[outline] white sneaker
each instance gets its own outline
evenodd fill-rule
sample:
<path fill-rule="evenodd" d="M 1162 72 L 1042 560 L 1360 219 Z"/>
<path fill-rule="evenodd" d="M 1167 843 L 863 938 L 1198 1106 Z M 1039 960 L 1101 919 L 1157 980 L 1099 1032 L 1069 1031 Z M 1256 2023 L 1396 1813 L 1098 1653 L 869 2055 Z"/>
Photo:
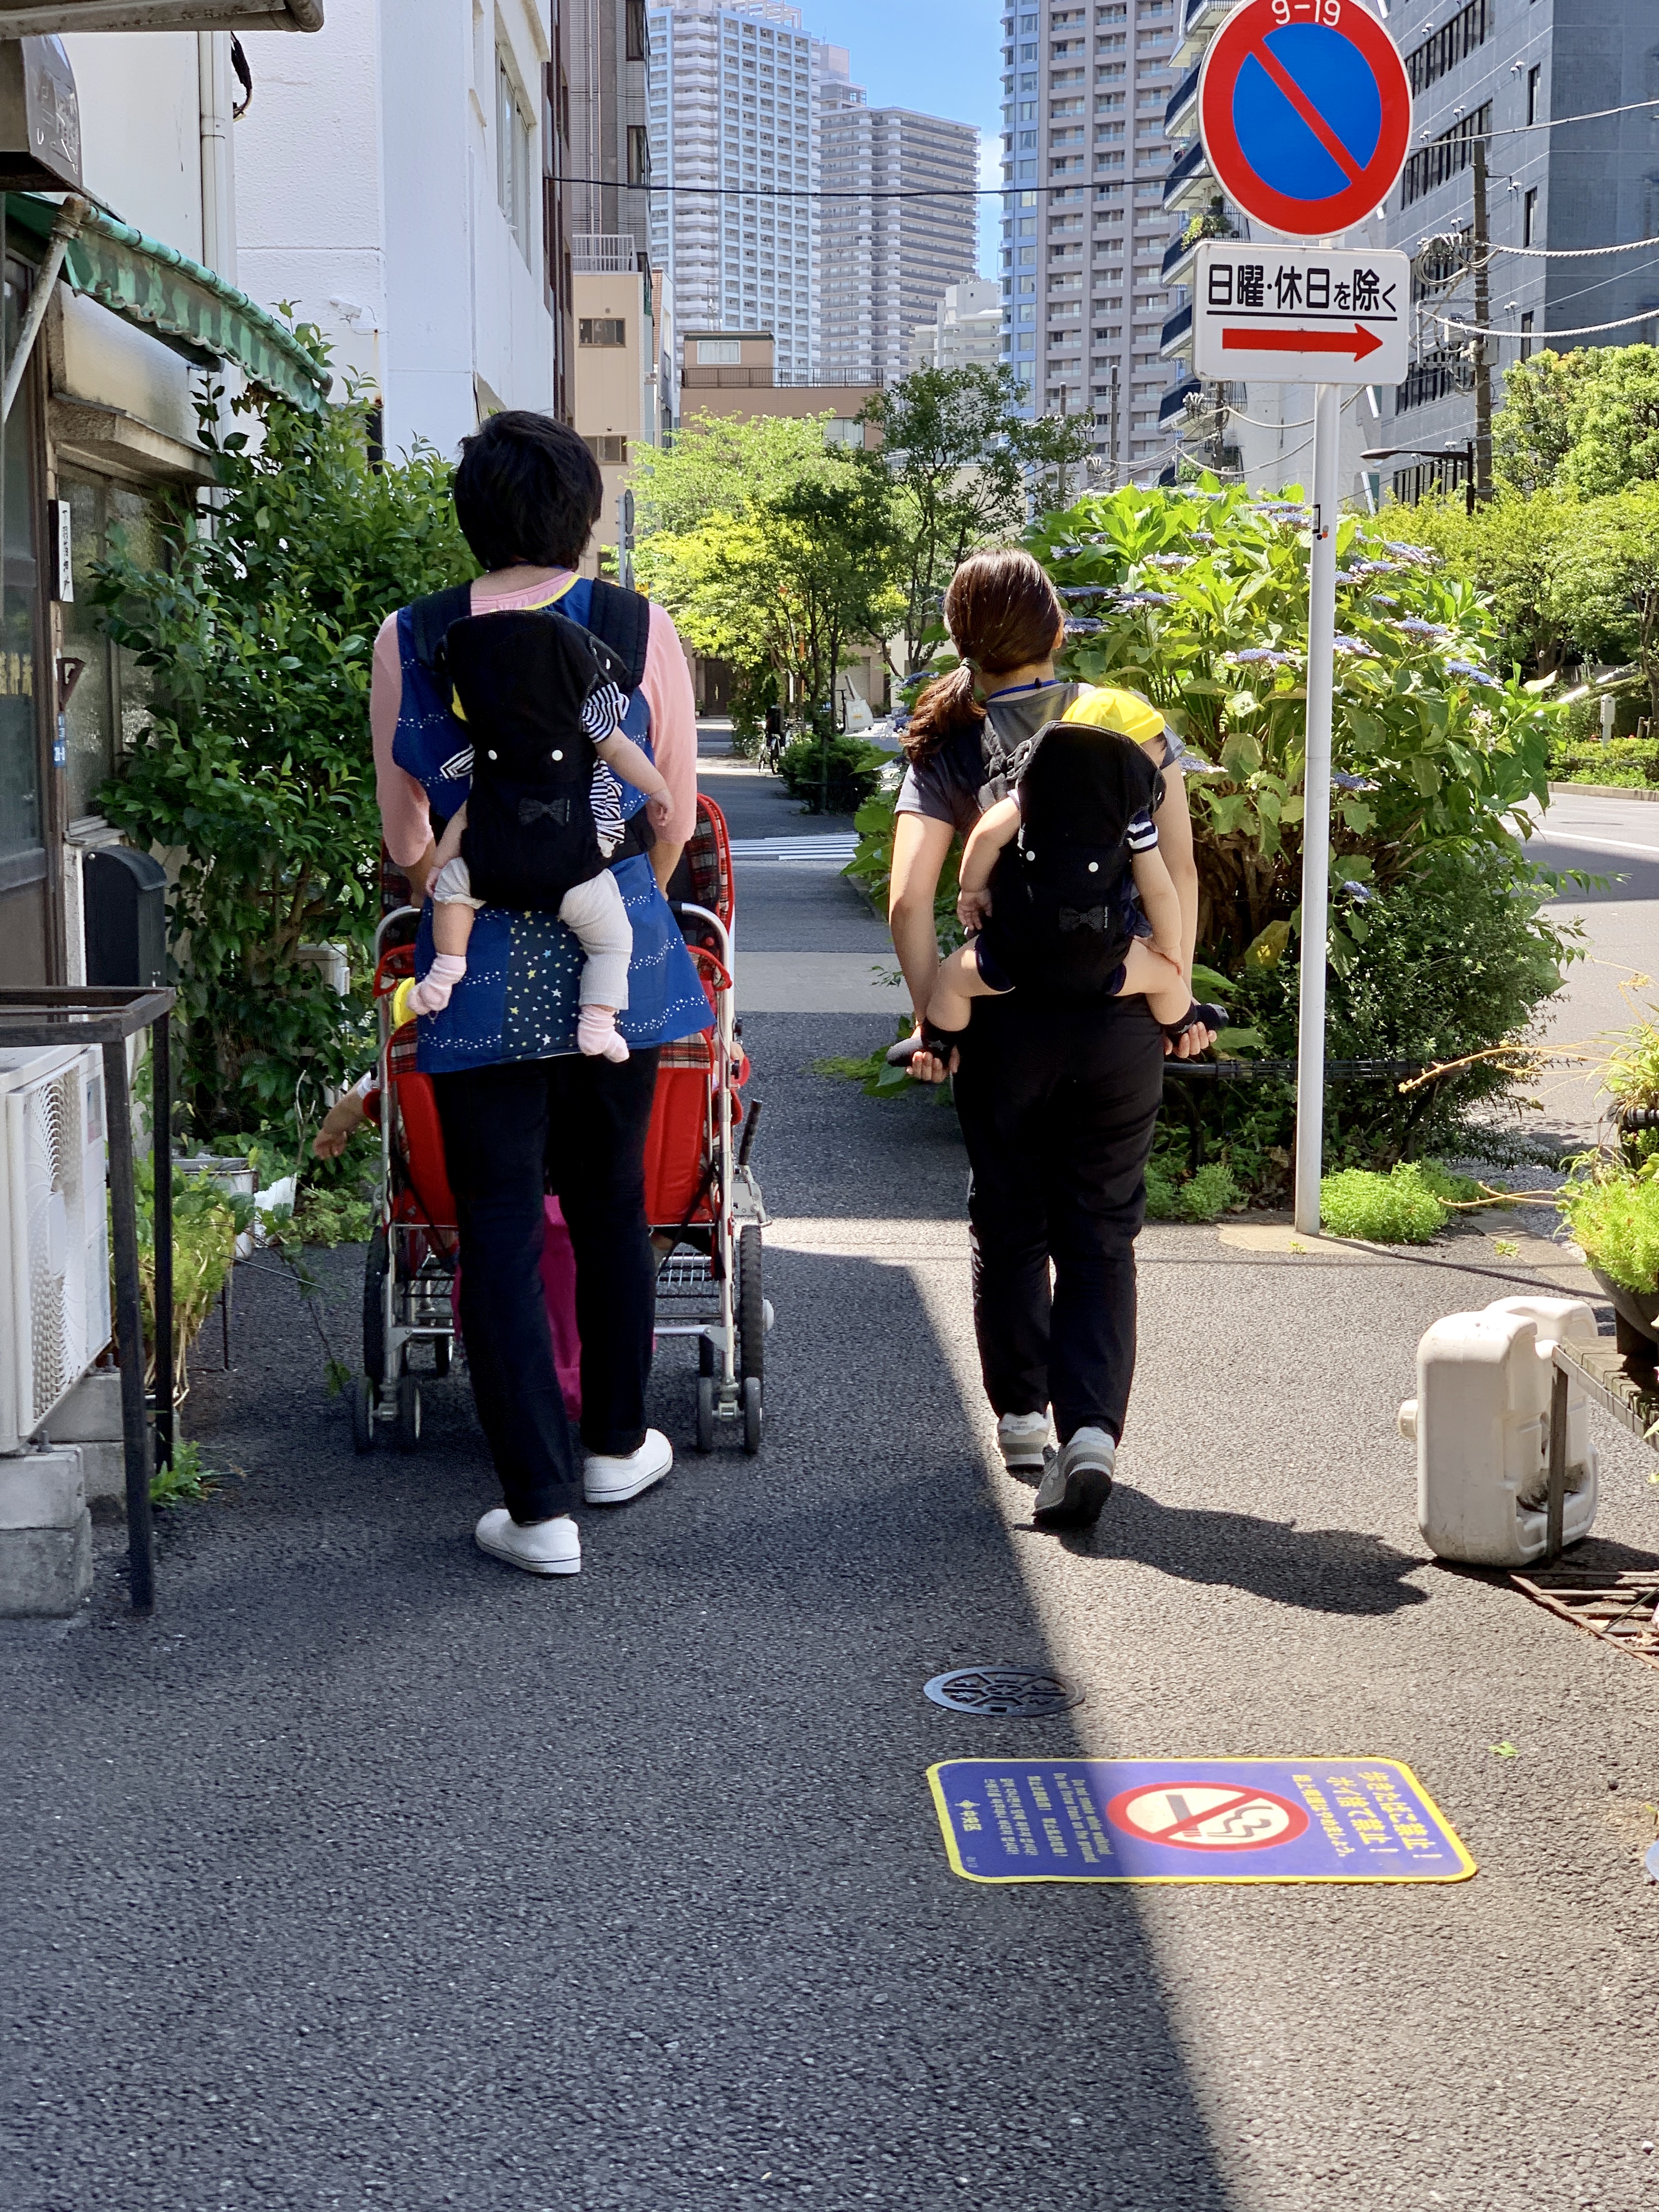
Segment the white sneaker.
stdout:
<path fill-rule="evenodd" d="M 1006 1470 L 1011 1474 L 1042 1472 L 1045 1452 L 1052 1442 L 1049 1418 L 1046 1410 L 1027 1414 L 1004 1414 L 998 1421 L 998 1442 Z"/>
<path fill-rule="evenodd" d="M 1087 1528 L 1097 1522 L 1113 1484 L 1115 1444 L 1109 1433 L 1093 1426 L 1079 1429 L 1062 1448 L 1038 1487 L 1033 1507 L 1035 1520 L 1049 1528 Z"/>
<path fill-rule="evenodd" d="M 585 1466 L 584 1487 L 585 1501 L 592 1505 L 613 1505 L 629 1502 L 658 1482 L 671 1470 L 674 1462 L 672 1445 L 662 1433 L 651 1428 L 636 1450 L 629 1455 L 588 1455 Z"/>
<path fill-rule="evenodd" d="M 514 1522 L 505 1508 L 497 1508 L 485 1513 L 476 1525 L 475 1540 L 482 1550 L 527 1572 L 543 1576 L 577 1575 L 580 1569 L 580 1547 L 577 1526 L 568 1515 L 526 1527 Z"/>

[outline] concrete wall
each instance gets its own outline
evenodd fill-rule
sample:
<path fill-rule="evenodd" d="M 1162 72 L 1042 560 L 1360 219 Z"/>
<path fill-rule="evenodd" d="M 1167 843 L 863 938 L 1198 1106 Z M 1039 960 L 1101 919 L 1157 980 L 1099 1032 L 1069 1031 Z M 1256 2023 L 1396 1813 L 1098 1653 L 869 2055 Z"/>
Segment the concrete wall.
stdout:
<path fill-rule="evenodd" d="M 550 408 L 554 392 L 553 324 L 546 308 L 540 183 L 543 67 L 550 51 L 550 0 L 506 0 L 491 10 L 458 0 L 331 0 L 324 32 L 302 39 L 267 33 L 245 40 L 258 86 L 253 106 L 236 130 L 243 288 L 268 304 L 294 299 L 334 340 L 337 362 L 378 382 L 385 398 L 386 447 L 394 453 L 423 440 L 449 455 L 495 407 Z M 508 56 L 533 129 L 532 215 L 526 245 L 516 240 L 498 203 L 495 133 L 497 43 Z"/>
<path fill-rule="evenodd" d="M 199 260 L 203 248 L 198 41 L 196 33 L 74 33 L 63 40 L 76 79 L 81 112 L 84 182 L 125 221 Z"/>
<path fill-rule="evenodd" d="M 381 337 L 386 318 L 386 228 L 380 0 L 331 0 L 323 32 L 313 35 L 250 34 L 243 41 L 256 85 L 252 103 L 235 128 L 240 283 L 252 295 L 265 302 L 292 301 L 302 320 L 318 324 L 334 346 L 337 368 L 383 385 Z"/>

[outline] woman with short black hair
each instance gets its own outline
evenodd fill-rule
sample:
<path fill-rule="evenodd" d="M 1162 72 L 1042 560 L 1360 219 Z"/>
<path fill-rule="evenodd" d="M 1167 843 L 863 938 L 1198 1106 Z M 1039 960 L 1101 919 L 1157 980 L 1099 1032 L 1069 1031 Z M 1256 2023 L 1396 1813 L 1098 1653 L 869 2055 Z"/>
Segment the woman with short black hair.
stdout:
<path fill-rule="evenodd" d="M 695 825 L 696 735 L 689 674 L 671 619 L 659 606 L 576 574 L 602 507 L 602 477 L 578 434 L 541 415 L 507 410 L 465 441 L 453 490 L 462 530 L 486 574 L 472 584 L 398 611 L 375 641 L 371 714 L 383 832 L 389 854 L 424 902 L 441 824 L 467 799 L 471 739 L 434 666 L 447 624 L 467 617 L 554 609 L 603 637 L 631 675 L 622 731 L 650 755 L 671 795 L 667 829 L 651 843 L 641 826 L 644 793 L 623 786 L 626 841 L 611 869 L 633 929 L 627 1007 L 617 1022 L 629 1053 L 621 1062 L 576 1051 L 580 946 L 554 913 L 481 908 L 472 926 L 465 971 L 444 1008 L 418 1022 L 418 1066 L 433 1077 L 461 1236 L 461 1322 L 476 1403 L 502 1486 L 504 1505 L 483 1515 L 475 1533 L 481 1548 L 532 1574 L 574 1575 L 581 1561 L 573 1505 L 624 1503 L 660 1480 L 673 1463 L 668 1440 L 643 1419 L 654 1314 L 655 1261 L 645 1220 L 643 1158 L 660 1046 L 709 1027 L 709 1006 L 662 891 Z M 576 1256 L 585 1466 L 578 1470 L 556 1373 L 540 1273 L 546 1189 L 558 1196 Z M 416 971 L 424 975 L 433 957 L 429 902 L 416 947 Z"/>

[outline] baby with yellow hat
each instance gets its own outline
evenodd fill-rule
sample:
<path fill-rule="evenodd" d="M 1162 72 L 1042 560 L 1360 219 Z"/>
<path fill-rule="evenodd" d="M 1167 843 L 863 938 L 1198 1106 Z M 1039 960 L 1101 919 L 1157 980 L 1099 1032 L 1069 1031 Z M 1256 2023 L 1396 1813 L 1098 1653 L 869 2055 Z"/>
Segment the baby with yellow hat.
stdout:
<path fill-rule="evenodd" d="M 1218 1030 L 1227 1019 L 1224 1009 L 1193 1003 L 1182 971 L 1181 907 L 1152 818 L 1161 794 L 1161 777 L 1142 747 L 1164 729 L 1163 717 L 1139 695 L 1116 688 L 1085 688 L 1059 719 L 1038 731 L 1012 763 L 1012 794 L 985 811 L 968 838 L 959 872 L 958 914 L 970 940 L 943 963 L 925 1015 L 919 1047 L 945 1064 L 968 1024 L 973 999 L 1020 988 L 1062 1001 L 1141 994 L 1166 1034 L 1176 1040 L 1194 1021 Z"/>

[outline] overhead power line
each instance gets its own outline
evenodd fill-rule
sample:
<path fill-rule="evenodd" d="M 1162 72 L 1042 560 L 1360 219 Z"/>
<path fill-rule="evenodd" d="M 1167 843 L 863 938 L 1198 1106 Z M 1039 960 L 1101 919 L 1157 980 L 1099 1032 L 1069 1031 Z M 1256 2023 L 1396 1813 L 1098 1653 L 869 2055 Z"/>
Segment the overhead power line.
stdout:
<path fill-rule="evenodd" d="M 1517 327 L 1483 326 L 1460 321 L 1440 314 L 1431 313 L 1429 320 L 1469 336 L 1519 338 L 1528 337 L 1535 346 L 1547 345 L 1553 338 L 1597 334 L 1603 331 L 1626 328 L 1639 323 L 1659 320 L 1659 305 L 1637 313 L 1598 325 L 1547 331 L 1524 331 Z"/>
<path fill-rule="evenodd" d="M 671 183 L 622 184 L 617 179 L 567 176 L 553 180 L 562 185 L 586 185 L 621 191 L 641 191 L 649 194 L 688 193 L 703 196 L 801 199 L 871 200 L 1012 197 L 1018 194 L 1046 194 L 1078 189 L 1083 180 L 1046 185 L 1000 185 L 989 187 L 950 187 L 840 190 L 827 188 L 715 185 Z"/>
<path fill-rule="evenodd" d="M 1492 252 L 1551 258 L 1583 258 L 1623 253 L 1646 248 L 1659 247 L 1659 236 L 1613 245 L 1576 249 L 1552 249 L 1488 242 L 1486 251 Z"/>
<path fill-rule="evenodd" d="M 1558 118 L 1543 118 L 1525 125 L 1504 127 L 1477 135 L 1488 138 L 1523 134 L 1531 131 L 1553 129 L 1579 123 L 1646 111 L 1659 106 L 1659 100 L 1649 100 L 1612 108 Z"/>

